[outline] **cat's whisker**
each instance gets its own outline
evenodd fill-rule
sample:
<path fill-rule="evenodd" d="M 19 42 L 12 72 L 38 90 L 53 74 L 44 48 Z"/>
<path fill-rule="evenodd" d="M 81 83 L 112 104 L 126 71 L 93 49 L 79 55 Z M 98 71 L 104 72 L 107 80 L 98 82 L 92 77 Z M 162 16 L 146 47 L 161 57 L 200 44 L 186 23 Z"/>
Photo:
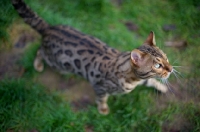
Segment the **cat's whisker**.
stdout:
<path fill-rule="evenodd" d="M 172 65 L 173 69 L 175 67 L 176 68 L 180 68 L 187 69 L 187 66 L 174 65 Z"/>
<path fill-rule="evenodd" d="M 154 91 L 156 92 L 156 96 L 158 99 L 158 90 L 154 89 Z M 158 85 L 158 84 L 156 84 L 155 86 L 157 89 Z"/>
<path fill-rule="evenodd" d="M 161 81 L 162 79 L 163 84 L 167 86 L 168 89 L 168 87 L 166 79 L 162 78 Z"/>
<path fill-rule="evenodd" d="M 161 83 L 165 85 L 165 79 L 161 78 L 160 79 Z"/>
<path fill-rule="evenodd" d="M 180 67 L 184 67 L 182 66 L 171 66 L 173 67 L 177 67 L 175 68 Z"/>
<path fill-rule="evenodd" d="M 166 83 L 165 79 L 161 79 L 163 84 L 166 85 Z"/>
<path fill-rule="evenodd" d="M 178 74 L 175 72 L 173 72 L 173 73 L 178 81 L 180 84 L 181 82 L 181 81 Z"/>
<path fill-rule="evenodd" d="M 166 86 L 167 86 L 171 93 L 173 93 L 175 96 L 175 91 L 174 91 L 172 86 L 166 78 L 165 80 Z"/>
<path fill-rule="evenodd" d="M 178 60 L 177 58 L 172 64 L 176 64 Z"/>
<path fill-rule="evenodd" d="M 179 74 L 180 73 L 177 73 L 174 69 L 172 73 L 178 78 Z"/>
<path fill-rule="evenodd" d="M 175 69 L 173 67 L 172 74 L 173 72 L 176 77 L 180 76 L 181 78 L 185 78 L 181 75 L 183 74 L 181 73 Z"/>
<path fill-rule="evenodd" d="M 173 71 L 181 75 L 181 73 L 175 69 L 173 67 Z"/>
<path fill-rule="evenodd" d="M 166 84 L 163 78 L 158 78 L 159 82 L 164 85 L 166 86 Z M 167 94 L 164 95 L 169 96 Z M 168 87 L 167 86 L 167 88 L 168 88 Z"/>
<path fill-rule="evenodd" d="M 176 79 L 180 80 L 180 78 L 178 74 L 174 72 L 173 74 L 175 75 Z"/>
<path fill-rule="evenodd" d="M 160 82 L 163 84 L 164 84 L 162 78 L 159 78 Z"/>

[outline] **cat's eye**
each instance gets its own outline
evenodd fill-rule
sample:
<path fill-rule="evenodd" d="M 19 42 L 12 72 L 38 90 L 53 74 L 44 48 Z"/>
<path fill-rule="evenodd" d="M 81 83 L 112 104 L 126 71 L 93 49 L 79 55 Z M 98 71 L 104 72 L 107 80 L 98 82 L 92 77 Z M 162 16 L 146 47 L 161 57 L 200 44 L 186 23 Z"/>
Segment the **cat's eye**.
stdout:
<path fill-rule="evenodd" d="M 158 63 L 157 63 L 153 66 L 157 69 L 160 68 L 162 65 Z"/>

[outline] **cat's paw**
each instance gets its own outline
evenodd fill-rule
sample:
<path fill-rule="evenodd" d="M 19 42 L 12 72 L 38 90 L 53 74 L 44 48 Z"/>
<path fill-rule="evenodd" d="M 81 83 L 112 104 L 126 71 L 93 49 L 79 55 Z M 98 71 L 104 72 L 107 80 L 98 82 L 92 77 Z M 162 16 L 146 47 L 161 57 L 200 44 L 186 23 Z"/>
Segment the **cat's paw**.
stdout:
<path fill-rule="evenodd" d="M 36 58 L 35 57 L 34 64 L 34 69 L 39 72 L 42 72 L 44 68 L 44 66 L 43 62 Z"/>
<path fill-rule="evenodd" d="M 99 104 L 98 106 L 98 110 L 100 114 L 105 115 L 109 114 L 109 108 L 107 104 Z"/>
<path fill-rule="evenodd" d="M 158 87 L 157 86 L 157 90 L 158 90 L 163 93 L 169 92 L 168 91 L 168 87 L 166 85 L 162 84 Z"/>

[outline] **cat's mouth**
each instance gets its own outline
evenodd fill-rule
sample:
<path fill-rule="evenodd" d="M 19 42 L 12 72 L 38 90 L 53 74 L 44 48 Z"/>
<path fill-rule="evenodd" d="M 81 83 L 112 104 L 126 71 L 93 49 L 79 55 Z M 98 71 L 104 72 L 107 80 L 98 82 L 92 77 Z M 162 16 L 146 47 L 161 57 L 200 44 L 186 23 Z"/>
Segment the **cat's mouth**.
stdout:
<path fill-rule="evenodd" d="M 162 79 L 168 79 L 172 72 L 168 72 L 162 75 L 161 76 Z"/>

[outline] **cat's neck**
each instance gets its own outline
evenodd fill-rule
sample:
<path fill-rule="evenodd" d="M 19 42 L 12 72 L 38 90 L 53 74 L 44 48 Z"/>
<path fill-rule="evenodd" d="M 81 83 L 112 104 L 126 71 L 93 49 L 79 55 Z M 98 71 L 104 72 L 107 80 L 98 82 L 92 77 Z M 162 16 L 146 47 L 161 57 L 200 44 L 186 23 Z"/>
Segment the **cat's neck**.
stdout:
<path fill-rule="evenodd" d="M 118 72 L 119 75 L 117 75 L 126 79 L 124 80 L 135 81 L 140 81 L 141 79 L 137 77 L 134 73 L 134 69 L 135 70 L 133 63 L 132 65 L 131 56 L 131 52 L 122 52 L 122 54 L 121 52 L 117 58 L 116 64 L 116 68 Z"/>

